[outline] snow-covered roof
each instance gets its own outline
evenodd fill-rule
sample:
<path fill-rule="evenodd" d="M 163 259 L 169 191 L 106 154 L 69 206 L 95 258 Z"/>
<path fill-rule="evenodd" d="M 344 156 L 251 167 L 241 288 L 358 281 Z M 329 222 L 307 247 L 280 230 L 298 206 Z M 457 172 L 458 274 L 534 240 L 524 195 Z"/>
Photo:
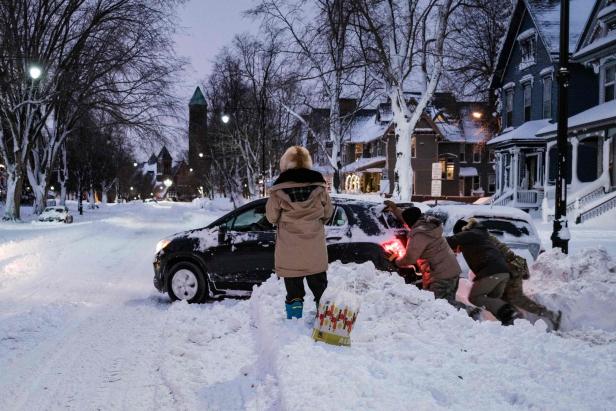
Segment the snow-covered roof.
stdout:
<path fill-rule="evenodd" d="M 332 166 L 328 164 L 327 165 L 317 164 L 313 164 L 313 165 L 312 169 L 326 175 L 329 174 L 333 174 L 334 170 Z"/>
<path fill-rule="evenodd" d="M 551 53 L 558 53 L 559 49 L 560 29 L 560 1 L 550 0 L 525 0 L 537 25 L 546 43 L 546 46 Z M 594 2 L 590 0 L 570 0 L 569 45 L 569 51 L 573 52 L 582 33 L 585 25 L 590 15 Z"/>
<path fill-rule="evenodd" d="M 568 119 L 568 129 L 584 128 L 588 128 L 599 125 L 603 123 L 616 123 L 616 100 L 612 100 L 612 101 L 598 105 L 573 116 Z M 542 135 L 544 136 L 557 133 L 557 124 L 551 124 L 537 131 L 537 135 Z"/>
<path fill-rule="evenodd" d="M 376 156 L 378 157 L 365 158 L 361 158 L 352 163 L 346 165 L 342 167 L 340 171 L 346 173 L 350 173 L 364 170 L 368 168 L 374 168 L 380 165 L 385 166 L 386 161 L 386 157 L 382 156 Z"/>
<path fill-rule="evenodd" d="M 460 167 L 459 176 L 462 177 L 471 177 L 478 176 L 478 172 L 476 168 L 474 167 Z"/>
<path fill-rule="evenodd" d="M 580 59 L 588 56 L 601 49 L 607 48 L 612 46 L 616 46 L 616 31 L 612 31 L 602 38 L 598 39 L 577 51 L 574 56 L 575 59 Z"/>
<path fill-rule="evenodd" d="M 488 141 L 488 146 L 510 141 L 531 140 L 541 140 L 536 135 L 537 131 L 545 127 L 549 124 L 549 119 L 529 121 L 514 129 L 504 133 Z"/>
<path fill-rule="evenodd" d="M 436 121 L 435 123 L 440 132 L 447 141 L 465 143 L 479 143 L 487 140 L 489 136 L 489 131 L 485 128 L 480 120 L 472 119 L 470 111 L 464 110 L 461 110 L 462 120 L 449 122 L 443 121 Z"/>
<path fill-rule="evenodd" d="M 376 114 L 369 116 L 363 116 L 355 119 L 345 134 L 344 140 L 353 143 L 365 143 L 373 141 L 382 137 L 387 130 L 390 124 L 389 122 L 383 122 L 377 121 L 377 116 Z"/>

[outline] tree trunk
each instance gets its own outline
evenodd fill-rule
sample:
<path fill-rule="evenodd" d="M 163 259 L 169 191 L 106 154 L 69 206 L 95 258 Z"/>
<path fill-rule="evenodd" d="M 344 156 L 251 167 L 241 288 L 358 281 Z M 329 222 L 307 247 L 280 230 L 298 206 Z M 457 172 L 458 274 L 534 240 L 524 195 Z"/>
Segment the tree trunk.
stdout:
<path fill-rule="evenodd" d="M 403 202 L 410 202 L 412 195 L 413 171 L 411 160 L 411 139 L 415 124 L 411 125 L 411 116 L 408 107 L 404 98 L 403 90 L 395 86 L 390 95 L 392 110 L 394 115 L 396 143 L 395 184 L 395 194 L 398 199 Z"/>
<path fill-rule="evenodd" d="M 8 169 L 7 190 L 6 201 L 3 220 L 14 221 L 20 220 L 20 205 L 22 188 L 23 176 L 21 173 L 16 170 L 17 166 L 13 166 L 13 170 Z"/>

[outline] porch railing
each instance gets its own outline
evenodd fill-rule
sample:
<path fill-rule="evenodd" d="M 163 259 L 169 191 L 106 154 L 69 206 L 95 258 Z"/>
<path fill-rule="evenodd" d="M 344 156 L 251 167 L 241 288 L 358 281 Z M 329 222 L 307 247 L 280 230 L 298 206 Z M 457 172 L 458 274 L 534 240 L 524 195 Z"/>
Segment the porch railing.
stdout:
<path fill-rule="evenodd" d="M 613 193 L 611 197 L 591 208 L 581 213 L 577 216 L 576 223 L 582 223 L 588 220 L 599 216 L 615 208 L 616 208 L 616 193 Z"/>
<path fill-rule="evenodd" d="M 503 206 L 509 204 L 513 199 L 513 193 L 507 193 L 494 200 L 491 205 L 499 206 Z"/>
<path fill-rule="evenodd" d="M 543 198 L 543 193 L 537 190 L 521 190 L 517 192 L 517 203 L 524 204 L 539 205 Z"/>

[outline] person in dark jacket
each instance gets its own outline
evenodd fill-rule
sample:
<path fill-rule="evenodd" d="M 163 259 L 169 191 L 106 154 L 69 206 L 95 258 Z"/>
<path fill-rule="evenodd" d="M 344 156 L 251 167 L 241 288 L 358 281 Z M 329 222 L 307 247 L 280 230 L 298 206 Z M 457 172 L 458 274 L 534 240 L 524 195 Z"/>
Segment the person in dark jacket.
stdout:
<path fill-rule="evenodd" d="M 518 308 L 536 315 L 544 319 L 552 325 L 552 329 L 556 331 L 560 328 L 561 311 L 555 312 L 550 310 L 545 306 L 534 301 L 523 293 L 523 280 L 529 278 L 530 274 L 526 260 L 522 257 L 516 254 L 504 243 L 494 236 L 490 234 L 490 240 L 499 250 L 504 257 L 509 267 L 510 274 L 510 278 L 506 284 L 502 299 L 508 303 Z M 461 229 L 469 223 L 464 220 L 459 220 L 454 227 L 453 231 L 456 235 Z"/>
<path fill-rule="evenodd" d="M 386 201 L 385 205 L 400 221 L 407 225 L 410 231 L 405 255 L 396 259 L 395 264 L 399 267 L 407 267 L 411 265 L 418 265 L 422 270 L 422 277 L 423 289 L 431 291 L 437 299 L 444 299 L 457 308 L 466 308 L 465 305 L 455 300 L 461 269 L 454 254 L 443 236 L 442 222 L 437 218 L 423 215 L 420 209 L 416 207 L 411 207 L 402 211 L 392 201 Z"/>
<path fill-rule="evenodd" d="M 478 307 L 484 307 L 494 315 L 504 325 L 511 325 L 515 319 L 521 316 L 514 307 L 502 299 L 506 285 L 511 276 L 508 264 L 500 251 L 490 239 L 490 235 L 484 226 L 474 219 L 469 219 L 467 224 L 456 234 L 447 238 L 447 242 L 454 251 L 461 251 L 469 267 L 475 275 L 472 287 L 469 294 L 469 301 Z"/>
<path fill-rule="evenodd" d="M 281 174 L 270 190 L 270 196 L 266 204 L 266 217 L 270 223 L 277 226 L 275 253 L 275 273 L 284 279 L 287 294 L 285 305 L 288 318 L 302 318 L 303 299 L 305 295 L 304 278 L 312 292 L 317 305 L 327 286 L 327 276 L 328 258 L 324 225 L 332 215 L 333 209 L 324 178 L 319 172 L 311 170 L 312 162 L 308 149 L 295 145 L 286 151 L 280 161 Z"/>

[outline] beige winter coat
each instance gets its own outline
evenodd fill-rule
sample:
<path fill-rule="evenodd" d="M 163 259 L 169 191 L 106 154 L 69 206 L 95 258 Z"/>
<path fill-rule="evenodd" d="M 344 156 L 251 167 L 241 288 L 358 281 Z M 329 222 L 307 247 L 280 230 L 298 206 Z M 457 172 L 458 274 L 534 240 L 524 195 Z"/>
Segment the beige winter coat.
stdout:
<path fill-rule="evenodd" d="M 266 207 L 266 216 L 269 222 L 277 226 L 277 234 L 275 250 L 275 270 L 277 275 L 281 277 L 300 277 L 328 271 L 328 258 L 324 225 L 332 215 L 333 209 L 330 198 L 327 192 L 325 183 L 317 182 L 299 182 L 287 181 L 273 186 Z M 316 186 L 306 201 L 293 202 L 284 189 L 305 187 Z"/>
<path fill-rule="evenodd" d="M 407 266 L 413 264 L 418 263 L 423 267 L 427 261 L 429 267 L 429 277 L 434 280 L 441 279 L 451 279 L 456 278 L 461 274 L 461 269 L 453 252 L 443 236 L 443 231 L 441 222 L 437 218 L 429 216 L 420 218 L 412 227 L 407 246 L 406 254 L 395 262 L 400 266 Z"/>

